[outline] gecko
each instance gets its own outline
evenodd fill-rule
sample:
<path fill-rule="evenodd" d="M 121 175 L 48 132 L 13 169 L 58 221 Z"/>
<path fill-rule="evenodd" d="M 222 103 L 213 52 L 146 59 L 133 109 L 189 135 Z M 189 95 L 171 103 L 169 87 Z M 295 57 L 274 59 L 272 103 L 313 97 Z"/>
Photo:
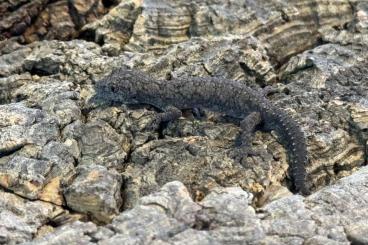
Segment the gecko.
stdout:
<path fill-rule="evenodd" d="M 250 143 L 254 134 L 257 129 L 267 132 L 274 131 L 287 153 L 289 166 L 289 170 L 295 192 L 305 195 L 309 195 L 309 189 L 306 184 L 306 167 L 308 160 L 305 136 L 297 122 L 283 110 L 272 104 L 260 90 L 252 88 L 238 81 L 212 77 L 197 77 L 175 78 L 168 80 L 156 79 L 141 71 L 124 67 L 120 67 L 114 70 L 108 75 L 99 80 L 95 84 L 95 98 L 128 105 L 135 104 L 149 104 L 160 111 L 151 125 L 157 125 L 177 119 L 182 115 L 181 110 L 197 108 L 201 108 L 221 113 L 231 117 L 241 119 L 240 124 L 241 132 L 235 145 L 234 149 L 230 155 L 236 159 L 240 159 L 251 153 Z"/>

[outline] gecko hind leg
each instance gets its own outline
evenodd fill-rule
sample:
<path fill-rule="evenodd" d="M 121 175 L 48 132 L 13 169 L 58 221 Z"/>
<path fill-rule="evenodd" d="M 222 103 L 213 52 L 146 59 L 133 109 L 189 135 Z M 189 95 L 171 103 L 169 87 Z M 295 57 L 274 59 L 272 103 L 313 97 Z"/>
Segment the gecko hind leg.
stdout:
<path fill-rule="evenodd" d="M 145 128 L 145 130 L 149 131 L 153 131 L 159 129 L 160 125 L 167 122 L 173 121 L 181 117 L 183 115 L 182 114 L 181 110 L 175 107 L 171 106 L 167 106 L 163 111 L 163 112 L 158 113 L 153 119 Z"/>
<path fill-rule="evenodd" d="M 196 107 L 192 109 L 192 113 L 194 117 L 194 118 L 199 119 L 201 119 L 205 117 L 206 115 L 206 113 L 204 109 L 200 107 Z"/>
<path fill-rule="evenodd" d="M 240 127 L 242 131 L 238 136 L 235 141 L 235 149 L 232 149 L 230 153 L 230 157 L 234 158 L 235 160 L 240 162 L 248 156 L 251 155 L 257 155 L 257 153 L 251 149 L 251 141 L 254 135 L 255 130 L 256 128 L 261 122 L 262 121 L 261 116 L 259 112 L 252 112 L 245 118 L 240 122 Z"/>
<path fill-rule="evenodd" d="M 267 86 L 262 89 L 262 93 L 264 97 L 267 97 L 272 94 L 278 93 L 280 92 L 279 89 L 269 85 Z"/>

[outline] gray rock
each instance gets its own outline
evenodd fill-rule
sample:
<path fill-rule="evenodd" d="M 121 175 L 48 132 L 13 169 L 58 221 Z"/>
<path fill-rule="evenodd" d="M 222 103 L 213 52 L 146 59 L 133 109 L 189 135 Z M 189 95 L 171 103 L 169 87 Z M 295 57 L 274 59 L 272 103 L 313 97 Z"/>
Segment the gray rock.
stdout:
<path fill-rule="evenodd" d="M 17 244 L 31 240 L 37 232 L 45 223 L 64 212 L 61 207 L 56 206 L 46 202 L 38 201 L 30 201 L 13 194 L 4 192 L 0 189 L 0 244 Z"/>
<path fill-rule="evenodd" d="M 5 193 L 0 199 L 0 243 L 16 243 L 29 241 L 59 244 L 71 243 L 132 244 L 141 243 L 164 244 L 244 244 L 331 244 L 366 243 L 366 169 L 340 181 L 337 179 L 349 175 L 366 163 L 368 154 L 367 63 L 367 4 L 363 1 L 334 0 L 296 1 L 160 1 L 122 1 L 100 20 L 83 27 L 84 34 L 98 43 L 76 40 L 68 42 L 56 41 L 35 42 L 29 45 L 20 45 L 21 37 L 0 41 L 0 185 L 6 191 L 18 194 Z M 288 189 L 288 162 L 284 150 L 273 134 L 257 132 L 251 146 L 262 155 L 249 157 L 243 162 L 235 162 L 227 156 L 239 131 L 236 120 L 206 111 L 201 119 L 195 118 L 190 110 L 183 111 L 183 117 L 157 130 L 145 129 L 159 112 L 150 106 L 133 107 L 89 102 L 94 93 L 93 83 L 112 69 L 122 65 L 143 70 L 158 78 L 190 76 L 213 76 L 237 79 L 253 87 L 271 85 L 276 90 L 268 96 L 272 101 L 299 121 L 308 140 L 309 166 L 309 182 L 317 193 L 309 197 L 293 196 Z M 43 16 L 66 17 L 59 24 L 52 20 L 56 29 L 62 26 L 71 27 L 66 1 L 57 1 L 42 11 L 42 16 L 35 18 L 25 36 L 29 40 L 37 40 L 33 28 L 41 25 Z M 101 1 L 83 1 L 70 1 L 70 6 L 84 24 L 94 18 L 93 10 L 99 9 Z M 0 12 L 7 6 L 23 6 L 24 0 L 0 3 Z M 113 222 L 105 226 L 79 222 L 65 224 L 78 219 L 91 220 L 99 224 Z M 46 37 L 59 36 L 51 30 L 40 30 Z M 7 15 L 2 23 L 19 23 Z M 60 34 L 63 38 L 71 33 L 72 28 Z M 177 182 L 165 184 L 179 179 L 186 187 Z"/>
<path fill-rule="evenodd" d="M 92 222 L 84 223 L 78 221 L 73 223 L 66 225 L 55 231 L 53 236 L 47 235 L 45 237 L 41 238 L 36 242 L 29 242 L 23 243 L 28 245 L 35 244 L 42 244 L 46 245 L 50 244 L 54 245 L 67 244 L 80 244 L 85 245 L 90 244 L 94 244 L 94 240 L 93 235 L 99 231 L 98 227 L 94 224 Z"/>
<path fill-rule="evenodd" d="M 72 182 L 64 191 L 64 195 L 67 205 L 73 210 L 89 214 L 98 221 L 103 222 L 109 222 L 115 215 L 119 213 L 119 209 L 122 203 L 121 190 L 122 181 L 120 174 L 113 170 L 109 170 L 103 166 L 95 165 L 82 165 L 76 169 L 76 176 Z"/>
<path fill-rule="evenodd" d="M 132 154 L 131 159 L 132 163 L 128 165 L 124 173 L 126 185 L 125 194 L 129 197 L 124 207 L 129 208 L 134 204 L 141 194 L 148 194 L 154 190 L 158 190 L 161 185 L 170 181 L 179 180 L 185 183 L 193 194 L 196 200 L 200 200 L 206 194 L 215 187 L 226 186 L 241 186 L 252 190 L 259 193 L 263 188 L 255 179 L 260 179 L 266 187 L 269 183 L 266 176 L 272 175 L 272 179 L 276 179 L 281 177 L 282 166 L 271 168 L 277 164 L 272 157 L 273 156 L 264 149 L 265 155 L 261 157 L 250 157 L 241 165 L 228 156 L 228 151 L 230 150 L 238 131 L 232 124 L 224 124 L 222 129 L 212 124 L 202 124 L 198 121 L 198 125 L 184 122 L 178 130 L 186 130 L 203 135 L 202 128 L 209 137 L 214 137 L 213 141 L 203 136 L 190 136 L 179 139 L 168 139 L 152 141 L 136 149 Z"/>
<path fill-rule="evenodd" d="M 15 148 L 19 148 L 27 144 L 45 145 L 49 141 L 57 138 L 58 134 L 57 124 L 54 118 L 47 117 L 45 112 L 40 110 L 26 107 L 23 103 L 16 103 L 14 104 L 0 105 L 0 111 L 5 116 L 0 119 L 1 122 L 0 129 L 2 133 L 0 137 L 0 152 L 9 152 Z"/>
<path fill-rule="evenodd" d="M 361 221 L 361 222 L 354 223 L 346 227 L 345 231 L 348 239 L 351 243 L 356 244 L 368 244 L 368 226 L 366 222 L 365 221 Z"/>
<path fill-rule="evenodd" d="M 13 97 L 12 92 L 26 83 L 32 80 L 32 76 L 28 73 L 24 73 L 19 75 L 18 74 L 9 76 L 5 78 L 0 78 L 0 104 L 10 103 Z"/>
<path fill-rule="evenodd" d="M 8 76 L 15 73 L 21 72 L 23 69 L 24 59 L 29 55 L 32 50 L 31 48 L 27 47 L 21 47 L 21 48 L 17 50 L 13 50 L 11 53 L 2 55 L 0 57 L 0 77 L 7 76 Z"/>
<path fill-rule="evenodd" d="M 193 38 L 188 41 L 175 45 L 162 52 L 158 59 L 151 53 L 137 54 L 133 56 L 126 54 L 121 55 L 125 61 L 124 63 L 132 67 L 143 70 L 160 78 L 180 77 L 187 76 L 207 76 L 222 77 L 236 80 L 240 80 L 249 85 L 253 85 L 257 83 L 261 85 L 270 84 L 276 80 L 276 72 L 269 57 L 265 46 L 257 39 L 253 37 L 235 36 L 230 36 L 225 38 L 217 38 L 213 39 L 201 38 Z"/>
<path fill-rule="evenodd" d="M 162 1 L 158 2 L 148 0 L 139 2 L 133 1 L 123 1 L 99 21 L 84 27 L 86 31 L 94 34 L 95 42 L 104 44 L 103 48 L 113 55 L 121 50 L 138 51 L 164 50 L 170 45 L 177 44 L 198 36 L 215 37 L 224 37 L 232 34 L 245 36 L 253 35 L 264 43 L 273 59 L 277 61 L 283 61 L 292 55 L 312 46 L 317 43 L 319 35 L 317 28 L 328 26 L 340 26 L 354 19 L 354 14 L 348 0 L 337 1 L 328 1 L 316 0 L 312 8 L 309 2 L 271 1 L 229 1 L 221 2 L 213 0 L 201 1 Z M 299 31 L 294 31 L 297 25 Z"/>
<path fill-rule="evenodd" d="M 127 156 L 127 152 L 130 150 L 129 138 L 124 135 L 125 134 L 120 135 L 106 122 L 102 120 L 95 120 L 85 124 L 82 124 L 78 121 L 65 127 L 63 134 L 66 139 L 74 139 L 78 143 L 79 159 L 79 163 L 83 165 L 88 164 L 98 164 L 110 167 L 121 168 L 122 165 Z"/>
<path fill-rule="evenodd" d="M 110 244 L 113 242 L 127 242 L 132 244 L 132 242 L 145 243 L 149 243 L 155 240 L 165 240 L 185 230 L 188 225 L 194 223 L 195 219 L 195 212 L 201 208 L 197 204 L 192 201 L 186 188 L 179 182 L 174 182 L 163 187 L 161 192 L 150 195 L 141 199 L 140 201 L 140 205 L 127 212 L 124 212 L 113 220 L 111 227 L 117 234 L 106 241 L 103 241 L 102 244 Z M 131 236 L 135 237 L 133 241 L 128 241 Z"/>
<path fill-rule="evenodd" d="M 73 234 L 68 237 L 68 242 L 89 241 L 93 238 L 100 244 L 114 244 L 118 243 L 131 244 L 222 244 L 226 243 L 233 244 L 294 244 L 349 244 L 353 242 L 360 244 L 366 244 L 366 227 L 365 222 L 368 217 L 367 209 L 362 206 L 368 199 L 364 191 L 367 185 L 368 168 L 364 167 L 353 175 L 341 179 L 334 185 L 323 189 L 306 198 L 296 195 L 282 198 L 272 202 L 260 209 L 254 209 L 251 205 L 253 196 L 239 188 L 216 188 L 200 202 L 194 202 L 183 184 L 177 181 L 168 183 L 162 187 L 160 191 L 141 198 L 138 204 L 130 210 L 125 211 L 113 219 L 112 223 L 106 226 L 108 229 L 99 226 L 100 231 L 88 224 L 75 223 L 61 228 L 32 243 L 37 244 L 47 241 L 58 241 L 67 234 Z M 92 227 L 86 232 L 86 226 Z M 81 234 L 79 238 L 75 234 Z"/>

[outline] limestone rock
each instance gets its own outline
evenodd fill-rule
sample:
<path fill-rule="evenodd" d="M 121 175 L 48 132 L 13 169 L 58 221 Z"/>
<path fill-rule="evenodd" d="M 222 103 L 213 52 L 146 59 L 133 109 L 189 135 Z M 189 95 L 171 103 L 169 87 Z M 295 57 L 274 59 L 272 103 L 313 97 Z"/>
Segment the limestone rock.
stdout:
<path fill-rule="evenodd" d="M 190 40 L 168 48 L 158 57 L 151 53 L 147 53 L 133 56 L 123 56 L 126 64 L 137 69 L 143 70 L 160 78 L 166 78 L 188 76 L 211 76 L 243 81 L 249 85 L 253 85 L 256 83 L 260 85 L 272 84 L 276 79 L 276 73 L 267 53 L 266 47 L 257 39 L 253 37 L 236 36 L 232 35 L 225 38 L 216 38 L 212 39 L 202 38 L 193 38 Z"/>
<path fill-rule="evenodd" d="M 109 170 L 102 166 L 96 165 L 78 166 L 75 179 L 72 182 L 64 191 L 64 195 L 68 206 L 74 210 L 92 215 L 97 220 L 103 222 L 108 222 L 117 214 L 122 203 L 121 192 L 120 192 L 122 183 L 120 174 L 113 170 Z"/>
<path fill-rule="evenodd" d="M 12 74 L 20 73 L 23 69 L 23 62 L 25 58 L 29 55 L 32 50 L 31 48 L 27 47 L 18 47 L 18 49 L 14 50 L 12 50 L 8 53 L 1 53 L 0 60 L 0 77 L 8 76 Z M 1 79 L 3 80 L 2 84 L 3 83 L 5 79 Z M 1 92 L 6 92 L 6 90 L 5 90 Z"/>
<path fill-rule="evenodd" d="M 211 0 L 205 1 L 183 1 L 179 0 L 173 1 L 163 1 L 157 2 L 149 0 L 143 1 L 123 1 L 106 15 L 100 22 L 84 27 L 90 33 L 94 33 L 95 41 L 104 44 L 105 48 L 115 54 L 125 43 L 124 49 L 133 51 L 156 50 L 164 49 L 171 45 L 186 41 L 196 36 L 224 36 L 230 34 L 252 35 L 257 38 L 266 46 L 269 53 L 275 62 L 283 61 L 290 56 L 316 44 L 319 37 L 318 28 L 329 26 L 341 26 L 353 20 L 353 12 L 348 0 L 317 0 L 312 4 L 308 1 L 295 2 L 291 1 L 215 1 Z"/>
<path fill-rule="evenodd" d="M 0 41 L 0 186 L 5 193 L 0 200 L 0 243 L 23 242 L 43 243 L 128 244 L 144 243 L 161 244 L 241 244 L 245 241 L 251 244 L 345 244 L 366 242 L 366 192 L 367 169 L 361 166 L 367 163 L 368 148 L 367 121 L 367 8 L 367 2 L 342 0 L 204 1 L 114 1 L 102 0 L 44 1 L 5 0 L 0 5 L 0 32 L 3 37 L 14 36 Z M 257 132 L 250 146 L 261 153 L 238 162 L 227 156 L 239 131 L 239 120 L 208 111 L 184 109 L 182 118 L 155 129 L 146 128 L 159 112 L 159 108 L 146 105 L 131 106 L 90 100 L 94 95 L 94 82 L 114 69 L 123 65 L 142 70 L 159 79 L 188 76 L 215 76 L 238 80 L 257 89 L 269 84 L 273 90 L 267 98 L 298 120 L 307 138 L 308 150 L 308 182 L 315 193 L 305 198 L 289 192 L 288 159 L 273 133 Z M 67 39 L 78 35 L 80 28 L 83 32 L 79 37 L 96 43 L 81 40 L 63 41 L 32 41 L 45 38 Z M 73 220 L 92 221 L 100 225 L 78 222 Z M 96 21 L 110 7 L 108 14 Z M 73 216 L 66 210 L 73 210 Z"/>
<path fill-rule="evenodd" d="M 248 244 L 337 244 L 346 245 L 353 241 L 363 245 L 366 241 L 366 227 L 365 222 L 368 216 L 367 210 L 363 205 L 368 201 L 368 196 L 365 191 L 368 179 L 368 168 L 364 167 L 353 175 L 342 179 L 334 185 L 323 189 L 306 198 L 296 195 L 282 198 L 271 203 L 260 209 L 255 209 L 250 206 L 253 196 L 239 188 L 216 188 L 200 202 L 196 203 L 191 198 L 186 188 L 179 182 L 170 182 L 163 186 L 160 191 L 142 198 L 136 206 L 114 218 L 111 224 L 104 227 L 97 228 L 89 223 L 82 224 L 78 222 L 62 227 L 40 239 L 34 241 L 30 244 L 43 244 L 47 241 L 60 241 L 64 237 L 70 243 L 80 241 L 90 242 L 93 238 L 99 244 L 113 244 L 117 243 L 132 244 L 184 244 L 188 243 L 195 244 L 244 244 L 245 240 Z M 67 238 L 65 234 L 71 234 Z"/>
<path fill-rule="evenodd" d="M 129 140 L 124 135 L 120 135 L 107 123 L 101 120 L 95 121 L 86 124 L 82 124 L 78 121 L 69 125 L 65 128 L 63 133 L 69 140 L 73 139 L 77 142 L 79 163 L 82 164 L 98 164 L 110 167 L 121 168 L 127 156 L 127 152 L 129 149 Z"/>
<path fill-rule="evenodd" d="M 0 186 L 11 190 L 18 194 L 33 200 L 39 199 L 61 205 L 63 201 L 60 185 L 64 177 L 68 178 L 74 168 L 74 159 L 71 155 L 67 146 L 57 141 L 58 137 L 58 127 L 54 120 L 46 115 L 42 110 L 30 108 L 21 103 L 15 103 L 0 106 L 1 115 L 0 124 L 0 129 L 1 133 L 0 140 L 1 144 L 0 153 L 2 157 L 0 161 Z"/>
<path fill-rule="evenodd" d="M 93 241 L 96 241 L 103 234 L 104 238 L 112 232 L 107 229 L 99 228 L 91 222 L 87 223 L 83 223 L 78 221 L 77 222 L 65 225 L 60 229 L 56 230 L 51 236 L 47 235 L 39 239 L 40 240 L 35 243 L 40 244 L 71 244 L 75 243 L 82 244 L 93 244 Z M 26 244 L 30 245 L 36 242 L 27 242 Z"/>
<path fill-rule="evenodd" d="M 46 117 L 45 113 L 40 110 L 28 108 L 21 103 L 16 103 L 14 104 L 0 105 L 1 114 L 5 116 L 1 118 L 0 128 L 1 132 L 0 141 L 0 151 L 2 155 L 4 154 L 8 155 L 17 150 L 27 145 L 32 144 L 42 146 L 48 142 L 58 137 L 58 132 L 55 120 Z"/>
<path fill-rule="evenodd" d="M 124 163 L 131 151 L 133 158 L 124 175 L 129 183 L 124 193 L 132 198 L 125 201 L 126 207 L 132 206 L 139 197 L 157 189 L 166 182 L 178 178 L 186 184 L 199 199 L 214 186 L 236 184 L 262 195 L 273 184 L 279 184 L 286 178 L 287 160 L 282 148 L 272 135 L 258 133 L 253 145 L 264 152 L 263 157 L 250 158 L 243 166 L 225 161 L 234 170 L 233 174 L 220 171 L 215 175 L 192 184 L 188 176 L 196 176 L 183 169 L 180 174 L 172 164 L 165 164 L 168 175 L 164 179 L 156 179 L 160 164 L 151 162 L 159 152 L 160 159 L 171 158 L 171 162 L 181 162 L 172 155 L 176 150 L 168 143 L 160 144 L 159 132 L 145 132 L 144 127 L 155 114 L 153 109 L 122 109 L 118 107 L 109 107 L 99 112 L 98 105 L 92 105 L 92 112 L 86 100 L 93 92 L 88 82 L 91 76 L 98 77 L 119 64 L 126 62 L 133 67 L 145 69 L 152 72 L 158 77 L 164 77 L 167 72 L 175 76 L 182 76 L 196 67 L 200 67 L 217 56 L 220 64 L 226 64 L 225 53 L 235 42 L 240 47 L 249 48 L 250 53 L 244 56 L 244 60 L 259 43 L 251 39 L 242 42 L 235 38 L 225 42 L 219 41 L 217 51 L 224 47 L 225 51 L 215 54 L 211 50 L 201 53 L 201 57 L 212 54 L 209 59 L 194 59 L 185 63 L 174 63 L 174 58 L 188 51 L 183 57 L 192 57 L 197 49 L 189 50 L 192 41 L 175 46 L 162 55 L 162 59 L 174 64 L 174 68 L 157 69 L 163 63 L 157 62 L 152 54 L 122 55 L 122 59 L 103 56 L 100 48 L 93 44 L 82 41 L 62 42 L 50 41 L 31 46 L 31 53 L 25 57 L 20 71 L 37 72 L 30 81 L 15 89 L 10 89 L 8 100 L 21 100 L 27 106 L 40 108 L 46 121 L 55 122 L 55 126 L 62 128 L 61 142 L 69 147 L 70 154 L 80 163 L 90 162 L 124 170 Z M 299 120 L 309 138 L 309 147 L 311 154 L 310 179 L 315 187 L 323 185 L 348 174 L 357 167 L 364 163 L 364 146 L 366 145 L 364 92 L 367 86 L 359 79 L 349 84 L 358 83 L 359 89 L 351 90 L 355 94 L 350 101 L 343 102 L 337 97 L 351 89 L 342 82 L 338 88 L 334 84 L 334 75 L 338 69 L 349 70 L 352 65 L 359 67 L 359 61 L 365 58 L 362 48 L 357 46 L 343 47 L 337 44 L 326 44 L 294 57 L 281 70 L 281 76 L 287 85 L 280 84 L 273 86 L 282 92 L 273 94 L 269 97 Z M 205 174 L 203 169 L 198 168 L 197 160 L 205 160 L 209 153 L 214 155 L 213 162 L 222 162 L 225 156 L 206 149 L 204 145 L 224 144 L 229 150 L 239 129 L 235 126 L 226 126 L 228 132 L 222 130 L 224 118 L 209 113 L 207 118 L 215 124 L 204 121 L 195 121 L 188 116 L 167 126 L 160 136 L 178 138 L 196 136 L 205 137 L 199 146 L 201 156 L 193 162 L 188 162 L 189 166 Z M 261 81 L 271 81 L 275 70 L 256 75 L 248 71 L 242 75 L 251 84 Z M 241 69 L 225 65 L 214 71 L 214 75 L 223 75 L 234 79 L 239 76 Z M 25 144 L 23 128 L 11 132 L 11 149 L 17 149 Z M 25 157 L 38 159 L 36 155 L 40 150 L 28 145 L 20 152 L 28 152 Z M 339 60 L 340 64 L 333 66 L 327 64 L 326 55 L 333 51 L 334 56 L 328 61 Z M 148 141 L 157 140 L 158 148 L 150 153 Z M 138 181 L 143 170 L 149 181 Z M 254 54 L 266 54 L 260 46 Z M 198 44 L 204 46 L 206 39 L 197 39 Z M 134 164 L 148 157 L 143 162 L 144 166 Z M 89 69 L 88 62 L 92 56 L 94 60 Z M 215 69 L 217 62 L 206 67 Z M 138 62 L 141 57 L 148 58 L 142 63 Z M 254 65 L 253 70 L 263 69 Z M 108 66 L 101 66 L 106 62 L 110 62 Z M 42 140 L 36 147 L 43 146 Z M 11 127 L 22 128 L 18 124 Z M 193 74 L 203 75 L 201 71 Z M 338 99 L 330 101 L 331 96 Z M 323 90 L 330 87 L 328 93 Z M 320 160 L 313 160 L 316 155 Z M 339 77 L 348 76 L 341 73 Z M 300 115 L 309 116 L 302 119 Z M 325 98 L 321 100 L 321 92 Z M 271 62 L 266 63 L 271 68 Z M 337 111 L 339 117 L 334 116 Z M 16 76 L 12 75 L 7 80 Z"/>
<path fill-rule="evenodd" d="M 363 47 L 353 46 L 345 47 L 333 44 L 326 44 L 294 57 L 285 65 L 283 73 L 287 83 L 286 88 L 288 95 L 282 94 L 277 95 L 277 104 L 290 104 L 291 97 L 298 98 L 299 106 L 293 106 L 289 111 L 304 111 L 303 115 L 299 120 L 305 122 L 304 127 L 309 139 L 311 156 L 310 170 L 312 178 L 317 183 L 333 180 L 331 176 L 345 176 L 349 170 L 365 162 L 365 152 L 364 145 L 366 144 L 367 136 L 365 128 L 365 113 L 368 109 L 366 96 L 368 93 L 366 79 L 365 65 L 366 53 L 361 51 Z M 323 168 L 326 173 L 320 171 L 322 162 Z M 336 144 L 332 142 L 340 142 Z"/>
<path fill-rule="evenodd" d="M 197 136 L 190 136 L 177 140 L 169 139 L 156 141 L 152 141 L 139 148 L 134 151 L 131 158 L 131 162 L 126 169 L 124 176 L 126 180 L 126 188 L 124 191 L 129 198 L 124 204 L 126 208 L 131 207 L 142 193 L 147 194 L 169 181 L 180 180 L 186 184 L 197 200 L 201 200 L 205 194 L 215 187 L 224 186 L 239 186 L 260 193 L 266 189 L 270 182 L 276 182 L 283 177 L 283 170 L 287 165 L 279 166 L 280 162 L 277 162 L 273 159 L 272 154 L 280 154 L 284 158 L 285 154 L 277 143 L 269 139 L 271 146 L 279 152 L 268 152 L 263 148 L 263 156 L 251 157 L 245 160 L 241 165 L 233 160 L 228 155 L 238 130 L 229 124 L 218 127 L 213 125 L 202 125 L 199 121 L 197 125 L 190 125 L 188 121 L 188 125 L 178 125 L 187 127 L 180 130 L 188 130 L 188 133 L 200 134 Z M 215 139 L 206 139 L 211 136 Z M 204 131 L 200 131 L 202 126 Z M 260 139 L 263 135 L 258 135 Z"/>
<path fill-rule="evenodd" d="M 3 17 L 0 20 L 0 40 L 6 38 L 13 36 L 20 36 L 19 41 L 29 43 L 43 39 L 52 39 L 69 40 L 76 37 L 79 33 L 80 28 L 87 23 L 95 20 L 107 11 L 111 6 L 115 4 L 113 0 L 109 1 L 91 0 L 76 0 L 68 1 L 64 0 L 50 1 L 46 0 L 26 1 L 22 0 L 16 1 L 5 0 L 0 5 L 0 15 Z"/>
<path fill-rule="evenodd" d="M 359 222 L 351 225 L 346 228 L 346 233 L 349 240 L 350 241 L 353 243 L 358 244 L 364 244 L 368 243 L 368 235 L 367 237 L 368 232 L 368 228 L 367 224 L 363 221 L 364 222 Z"/>
<path fill-rule="evenodd" d="M 16 195 L 0 190 L 0 244 L 17 244 L 31 240 L 37 232 L 37 230 L 50 220 L 52 220 L 58 216 L 62 216 L 63 212 L 63 209 L 59 207 L 46 202 L 38 201 L 29 201 Z"/>

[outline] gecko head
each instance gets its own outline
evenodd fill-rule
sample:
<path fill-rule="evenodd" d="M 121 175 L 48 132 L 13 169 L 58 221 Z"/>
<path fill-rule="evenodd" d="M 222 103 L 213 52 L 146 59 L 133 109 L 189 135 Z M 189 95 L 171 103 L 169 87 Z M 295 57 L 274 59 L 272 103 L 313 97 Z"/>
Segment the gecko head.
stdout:
<path fill-rule="evenodd" d="M 112 71 L 109 75 L 104 77 L 96 82 L 94 87 L 95 89 L 95 94 L 92 100 L 96 102 L 121 103 L 135 103 L 137 95 L 137 91 L 136 86 L 137 77 L 134 71 L 126 68 L 120 68 Z"/>

